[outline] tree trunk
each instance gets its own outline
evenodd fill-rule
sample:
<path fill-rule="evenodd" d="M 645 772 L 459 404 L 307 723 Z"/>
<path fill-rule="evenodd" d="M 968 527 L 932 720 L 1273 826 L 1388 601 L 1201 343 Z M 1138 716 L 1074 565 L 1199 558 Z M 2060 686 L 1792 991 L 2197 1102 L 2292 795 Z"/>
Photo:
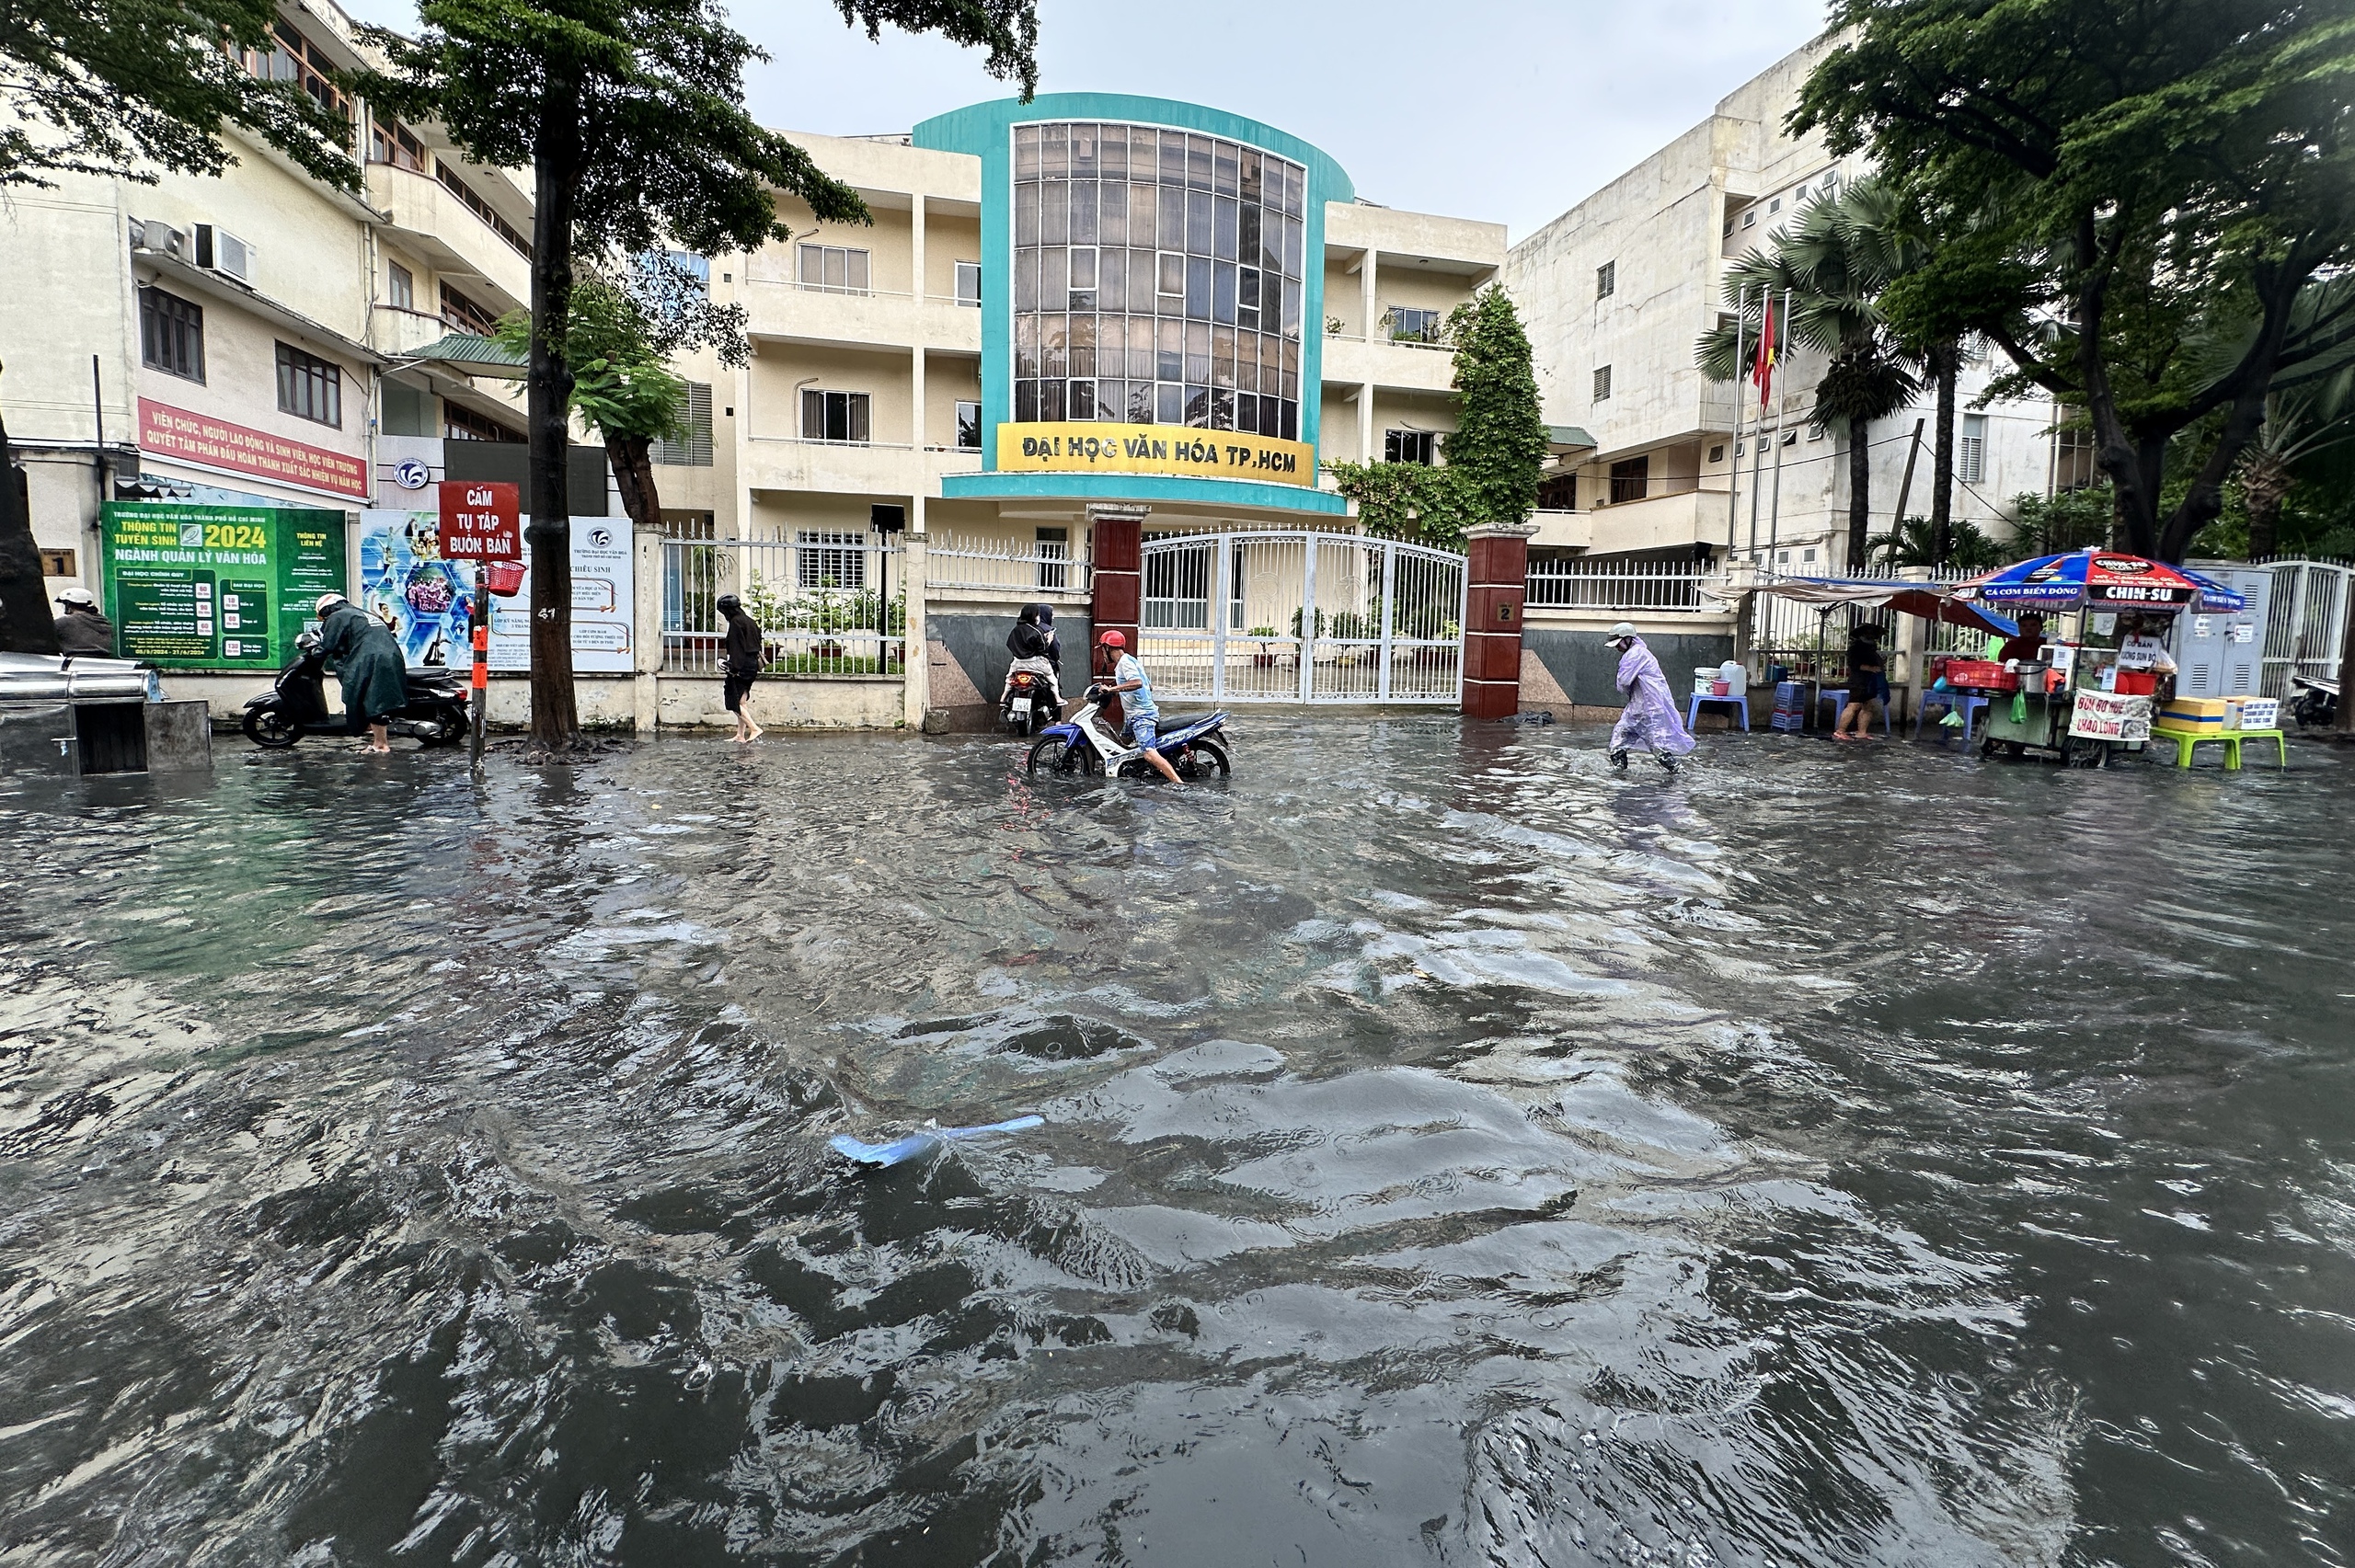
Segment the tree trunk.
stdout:
<path fill-rule="evenodd" d="M 572 233 L 575 199 L 582 175 L 578 80 L 552 72 L 543 96 L 534 157 L 535 219 L 531 269 L 532 333 L 527 374 L 530 522 L 526 537 L 533 583 L 531 612 L 531 733 L 534 740 L 551 749 L 570 747 L 578 738 L 578 718 L 570 641 L 572 598 L 568 472 L 571 375 L 562 349 L 573 278 Z"/>
<path fill-rule="evenodd" d="M 1953 546 L 1952 499 L 1955 476 L 1955 450 L 1957 386 L 1960 354 L 1959 342 L 1949 341 L 1933 345 L 1927 354 L 1935 375 L 1936 393 L 1930 523 L 1933 567 L 1945 567 Z"/>
<path fill-rule="evenodd" d="M 2241 474 L 2245 504 L 2248 519 L 2247 558 L 2254 563 L 2267 560 L 2278 552 L 2278 520 L 2292 479 L 2286 465 L 2269 452 L 2261 450 L 2244 463 Z"/>
<path fill-rule="evenodd" d="M 45 591 L 44 576 L 29 514 L 20 498 L 12 448 L 8 441 L 4 417 L 0 417 L 0 651 L 54 655 L 59 651 L 54 619 Z"/>
<path fill-rule="evenodd" d="M 1846 555 L 1847 570 L 1855 576 L 1864 574 L 1869 540 L 1870 462 L 1867 419 L 1851 419 L 1849 457 L 1850 483 L 1848 537 Z"/>
<path fill-rule="evenodd" d="M 661 532 L 661 508 L 656 480 L 650 459 L 650 438 L 639 435 L 607 435 L 605 444 L 622 503 L 637 532 Z"/>

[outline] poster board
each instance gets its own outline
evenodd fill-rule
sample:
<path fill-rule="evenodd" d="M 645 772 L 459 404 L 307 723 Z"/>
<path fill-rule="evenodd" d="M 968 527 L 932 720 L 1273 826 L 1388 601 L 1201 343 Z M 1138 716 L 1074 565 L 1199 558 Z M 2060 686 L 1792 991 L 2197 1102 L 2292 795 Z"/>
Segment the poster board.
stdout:
<path fill-rule="evenodd" d="M 2150 695 L 2130 695 L 2095 691 L 2082 691 L 2075 693 L 2069 729 L 2069 735 L 2127 743 L 2150 739 L 2154 700 Z"/>
<path fill-rule="evenodd" d="M 101 508 L 101 547 L 105 611 L 116 629 L 117 653 L 163 669 L 275 670 L 293 657 L 294 638 L 314 617 L 312 605 L 320 594 L 346 590 L 345 511 L 116 501 Z"/>
<path fill-rule="evenodd" d="M 360 597 L 363 609 L 388 619 L 411 664 L 467 663 L 474 566 L 447 560 L 440 555 L 440 511 L 375 509 L 362 514 Z M 577 674 L 629 674 L 634 672 L 634 560 L 627 523 L 606 517 L 571 520 L 573 670 Z M 531 574 L 528 569 L 515 597 L 493 599 L 488 663 L 494 672 L 525 672 L 530 667 Z"/>

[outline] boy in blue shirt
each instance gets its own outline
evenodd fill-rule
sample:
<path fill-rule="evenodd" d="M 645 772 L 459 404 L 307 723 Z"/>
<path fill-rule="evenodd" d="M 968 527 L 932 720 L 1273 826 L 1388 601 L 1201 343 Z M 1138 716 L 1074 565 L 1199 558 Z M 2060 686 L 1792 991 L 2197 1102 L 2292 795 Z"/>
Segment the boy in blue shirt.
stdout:
<path fill-rule="evenodd" d="M 1104 633 L 1098 646 L 1120 651 L 1110 690 L 1122 694 L 1134 744 L 1143 748 L 1145 759 L 1169 784 L 1179 784 L 1181 781 L 1155 746 L 1158 714 L 1148 678 L 1140 661 L 1127 650 L 1125 634 L 1116 630 Z"/>

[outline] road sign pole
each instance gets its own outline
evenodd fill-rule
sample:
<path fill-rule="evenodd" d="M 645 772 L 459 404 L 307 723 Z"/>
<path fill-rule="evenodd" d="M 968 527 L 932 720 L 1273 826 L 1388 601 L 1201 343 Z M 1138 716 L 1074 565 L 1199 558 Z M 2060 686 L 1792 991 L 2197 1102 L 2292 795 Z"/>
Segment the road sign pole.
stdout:
<path fill-rule="evenodd" d="M 488 644 L 490 618 L 487 569 L 477 561 L 476 568 L 471 619 L 472 662 L 470 701 L 470 765 L 478 772 L 484 750 L 487 715 L 488 673 Z"/>

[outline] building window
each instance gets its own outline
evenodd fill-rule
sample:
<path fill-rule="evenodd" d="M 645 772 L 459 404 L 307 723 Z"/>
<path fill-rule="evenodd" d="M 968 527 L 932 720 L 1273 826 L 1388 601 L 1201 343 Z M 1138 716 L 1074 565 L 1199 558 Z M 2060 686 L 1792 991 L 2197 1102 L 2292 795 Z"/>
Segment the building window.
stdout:
<path fill-rule="evenodd" d="M 443 406 L 446 439 L 499 442 L 522 442 L 524 439 L 523 435 L 502 425 L 487 415 L 460 406 L 444 398 Z"/>
<path fill-rule="evenodd" d="M 1037 530 L 1037 586 L 1041 589 L 1062 589 L 1069 587 L 1069 529 L 1063 527 L 1041 527 Z"/>
<path fill-rule="evenodd" d="M 281 342 L 276 345 L 276 363 L 279 409 L 302 418 L 340 428 L 340 371 L 335 364 Z"/>
<path fill-rule="evenodd" d="M 1014 126 L 1014 417 L 1018 422 L 1096 419 L 1235 430 L 1299 439 L 1308 174 L 1304 166 L 1253 147 L 1199 133 L 1125 123 L 1048 122 Z"/>
<path fill-rule="evenodd" d="M 1609 470 L 1610 499 L 1613 504 L 1643 499 L 1648 492 L 1648 454 L 1614 463 Z"/>
<path fill-rule="evenodd" d="M 1961 484 L 1975 485 L 1985 483 L 1985 453 L 1987 416 L 1979 414 L 1968 414 L 1962 417 L 1960 436 L 1957 456 L 1957 479 Z"/>
<path fill-rule="evenodd" d="M 1769 209 L 1770 213 L 1781 211 L 1782 200 L 1779 196 L 1770 200 Z"/>
<path fill-rule="evenodd" d="M 955 444 L 960 450 L 980 450 L 982 446 L 982 404 L 978 401 L 958 401 L 955 405 L 956 436 Z"/>
<path fill-rule="evenodd" d="M 490 203 L 464 180 L 444 159 L 435 158 L 435 177 L 438 182 L 455 196 L 512 248 L 528 258 L 532 253 L 530 241 L 493 208 Z"/>
<path fill-rule="evenodd" d="M 1596 271 L 1596 296 L 1598 300 L 1610 297 L 1615 292 L 1615 261 L 1603 263 Z"/>
<path fill-rule="evenodd" d="M 860 393 L 812 389 L 802 391 L 802 436 L 803 440 L 864 443 L 869 441 L 870 395 Z"/>
<path fill-rule="evenodd" d="M 709 467 L 713 463 L 713 428 L 711 389 L 710 384 L 688 381 L 684 386 L 677 410 L 685 433 L 678 440 L 658 440 L 650 444 L 649 460 L 654 464 L 682 466 Z"/>
<path fill-rule="evenodd" d="M 1597 402 L 1610 399 L 1613 389 L 1613 371 L 1610 365 L 1595 368 L 1592 373 L 1591 400 Z"/>
<path fill-rule="evenodd" d="M 860 590 L 866 587 L 867 536 L 856 532 L 798 531 L 796 534 L 796 581 L 802 590 L 840 589 Z"/>
<path fill-rule="evenodd" d="M 1742 228 L 1746 229 L 1754 225 L 1756 219 L 1756 213 L 1754 210 L 1745 210 L 1741 215 L 1740 223 Z"/>
<path fill-rule="evenodd" d="M 1828 171 L 1822 178 L 1821 189 L 1823 197 L 1828 200 L 1834 195 L 1839 179 L 1838 171 Z"/>
<path fill-rule="evenodd" d="M 2066 493 L 2095 483 L 2099 476 L 2095 461 L 2095 438 L 2090 429 L 2063 427 L 2054 429 L 2053 489 L 2055 494 Z M 2060 411 L 2064 418 L 2076 411 L 2063 408 Z"/>
<path fill-rule="evenodd" d="M 1435 464 L 1435 434 L 1430 431 L 1393 429 L 1385 431 L 1384 461 L 1431 465 Z"/>
<path fill-rule="evenodd" d="M 495 336 L 497 328 L 496 316 L 445 282 L 441 285 L 442 318 L 445 324 L 460 332 L 486 338 Z"/>
<path fill-rule="evenodd" d="M 1390 319 L 1390 337 L 1393 341 L 1421 342 L 1437 342 L 1441 340 L 1444 328 L 1443 314 L 1437 310 L 1394 307 L 1387 313 Z"/>
<path fill-rule="evenodd" d="M 707 297 L 709 292 L 710 264 L 708 258 L 694 253 L 677 250 L 668 250 L 661 254 L 661 269 L 674 279 L 693 279 L 698 292 Z"/>
<path fill-rule="evenodd" d="M 866 294 L 870 292 L 870 254 L 867 250 L 805 244 L 798 249 L 798 281 L 801 287 L 827 292 Z"/>
<path fill-rule="evenodd" d="M 265 81 L 293 82 L 327 110 L 339 116 L 346 112 L 345 99 L 333 84 L 331 74 L 339 68 L 320 46 L 308 40 L 295 27 L 281 18 L 275 25 L 269 51 L 247 49 L 237 52 L 245 71 Z"/>
<path fill-rule="evenodd" d="M 1711 445 L 1708 450 L 1707 462 L 1711 464 L 1716 464 L 1724 461 L 1725 448 L 1722 443 Z"/>
<path fill-rule="evenodd" d="M 143 362 L 148 367 L 202 383 L 205 379 L 202 307 L 151 286 L 139 290 Z"/>
<path fill-rule="evenodd" d="M 978 262 L 959 261 L 955 264 L 955 277 L 956 301 L 960 305 L 977 307 L 982 303 L 981 288 L 981 267 Z"/>
<path fill-rule="evenodd" d="M 1543 479 L 1540 483 L 1538 506 L 1540 510 L 1556 511 L 1575 511 L 1577 508 L 1577 475 L 1573 473 Z"/>
<path fill-rule="evenodd" d="M 396 262 L 387 262 L 387 302 L 393 308 L 410 310 L 414 308 L 414 276 L 405 268 Z"/>
<path fill-rule="evenodd" d="M 395 121 L 389 123 L 372 119 L 370 129 L 369 159 L 372 163 L 383 164 L 422 173 L 428 169 L 428 156 L 420 142 L 406 126 Z"/>

